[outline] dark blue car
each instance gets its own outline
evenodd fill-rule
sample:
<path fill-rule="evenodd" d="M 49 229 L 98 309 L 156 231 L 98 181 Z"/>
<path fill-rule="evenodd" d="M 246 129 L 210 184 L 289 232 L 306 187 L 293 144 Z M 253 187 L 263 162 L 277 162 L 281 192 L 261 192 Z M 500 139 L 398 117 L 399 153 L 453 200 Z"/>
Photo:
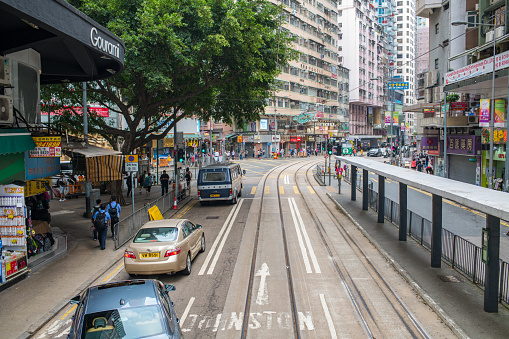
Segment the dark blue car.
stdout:
<path fill-rule="evenodd" d="M 103 338 L 120 338 L 124 339 L 145 338 L 157 339 L 168 338 L 183 338 L 179 325 L 179 321 L 175 314 L 168 292 L 176 289 L 173 285 L 165 285 L 157 280 L 143 280 L 139 279 L 116 282 L 90 287 L 81 294 L 71 299 L 71 304 L 78 304 L 75 313 L 68 338 L 94 339 Z"/>

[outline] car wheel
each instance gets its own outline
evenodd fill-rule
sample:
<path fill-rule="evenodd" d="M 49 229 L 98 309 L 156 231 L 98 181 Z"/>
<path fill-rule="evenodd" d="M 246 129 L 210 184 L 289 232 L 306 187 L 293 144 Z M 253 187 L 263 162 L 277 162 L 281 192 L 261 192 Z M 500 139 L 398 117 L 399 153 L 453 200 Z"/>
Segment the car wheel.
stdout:
<path fill-rule="evenodd" d="M 184 270 L 183 269 L 183 274 L 188 275 L 192 274 L 191 273 L 191 257 L 189 253 L 188 252 L 186 259 L 186 266 Z"/>
<path fill-rule="evenodd" d="M 206 245 L 205 241 L 205 237 L 206 236 L 202 235 L 201 240 L 201 247 L 199 252 L 201 253 L 205 252 Z"/>
<path fill-rule="evenodd" d="M 137 278 L 137 275 L 135 274 L 128 273 L 129 277 L 132 278 Z"/>
<path fill-rule="evenodd" d="M 231 203 L 233 204 L 237 204 L 237 196 L 235 193 Z"/>
<path fill-rule="evenodd" d="M 239 197 L 243 196 L 242 195 L 242 188 L 241 188 L 239 193 L 238 196 Z"/>

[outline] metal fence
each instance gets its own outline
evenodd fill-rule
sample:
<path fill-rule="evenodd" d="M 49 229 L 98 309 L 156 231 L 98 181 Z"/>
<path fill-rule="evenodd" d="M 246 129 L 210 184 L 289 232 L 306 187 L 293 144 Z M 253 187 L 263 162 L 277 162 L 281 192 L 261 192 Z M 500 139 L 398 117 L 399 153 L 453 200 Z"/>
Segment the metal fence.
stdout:
<path fill-rule="evenodd" d="M 114 225 L 115 237 L 114 239 L 115 249 L 119 248 L 129 241 L 140 228 L 144 224 L 150 220 L 148 211 L 152 206 L 157 206 L 161 213 L 163 214 L 173 207 L 175 195 L 175 191 L 171 190 L 165 195 L 147 204 L 127 217 L 121 220 L 116 224 Z M 181 189 L 179 192 L 179 201 L 185 197 L 187 190 L 185 189 Z M 186 186 L 182 185 L 183 188 Z"/>
<path fill-rule="evenodd" d="M 482 259 L 482 249 L 474 244 L 451 232 L 446 229 L 442 229 L 442 257 L 454 268 L 470 279 L 474 283 L 484 288 L 485 280 L 485 265 Z M 427 249 L 431 249 L 431 239 L 432 225 L 431 221 L 409 210 L 407 215 L 408 235 L 418 242 Z M 509 264 L 501 259 L 500 261 L 499 301 L 507 306 L 509 303 Z M 385 218 L 399 228 L 399 204 L 386 197 L 384 214 Z M 372 181 L 368 186 L 368 206 L 376 212 L 378 207 L 378 193 L 374 191 Z M 357 188 L 362 192 L 362 178 L 359 179 L 359 170 L 357 176 Z M 350 171 L 344 171 L 343 178 L 350 182 Z"/>

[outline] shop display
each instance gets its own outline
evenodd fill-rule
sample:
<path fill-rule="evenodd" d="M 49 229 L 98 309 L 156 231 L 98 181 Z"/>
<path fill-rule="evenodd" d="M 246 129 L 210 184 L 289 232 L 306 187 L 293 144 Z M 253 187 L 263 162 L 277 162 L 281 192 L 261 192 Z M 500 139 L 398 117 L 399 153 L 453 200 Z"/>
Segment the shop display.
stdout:
<path fill-rule="evenodd" d="M 1 243 L 0 248 L 1 254 L 0 258 L 1 274 L 0 282 L 3 283 L 27 270 L 27 250 L 26 223 L 27 211 L 25 206 L 24 187 L 13 185 L 0 186 L 0 231 Z"/>

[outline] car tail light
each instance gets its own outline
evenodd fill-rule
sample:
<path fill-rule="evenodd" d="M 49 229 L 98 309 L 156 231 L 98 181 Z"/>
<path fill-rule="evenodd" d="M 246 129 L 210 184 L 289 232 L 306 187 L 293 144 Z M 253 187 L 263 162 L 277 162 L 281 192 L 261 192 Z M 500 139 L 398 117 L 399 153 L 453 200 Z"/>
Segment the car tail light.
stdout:
<path fill-rule="evenodd" d="M 168 250 L 166 252 L 164 257 L 167 257 L 179 254 L 181 252 L 181 248 L 179 246 L 179 248 Z"/>
<path fill-rule="evenodd" d="M 232 195 L 232 189 L 229 190 L 229 195 Z"/>
<path fill-rule="evenodd" d="M 134 259 L 136 259 L 136 257 L 133 251 L 125 250 L 124 257 Z"/>
<path fill-rule="evenodd" d="M 202 195 L 201 194 L 199 190 L 198 191 L 198 196 Z"/>

